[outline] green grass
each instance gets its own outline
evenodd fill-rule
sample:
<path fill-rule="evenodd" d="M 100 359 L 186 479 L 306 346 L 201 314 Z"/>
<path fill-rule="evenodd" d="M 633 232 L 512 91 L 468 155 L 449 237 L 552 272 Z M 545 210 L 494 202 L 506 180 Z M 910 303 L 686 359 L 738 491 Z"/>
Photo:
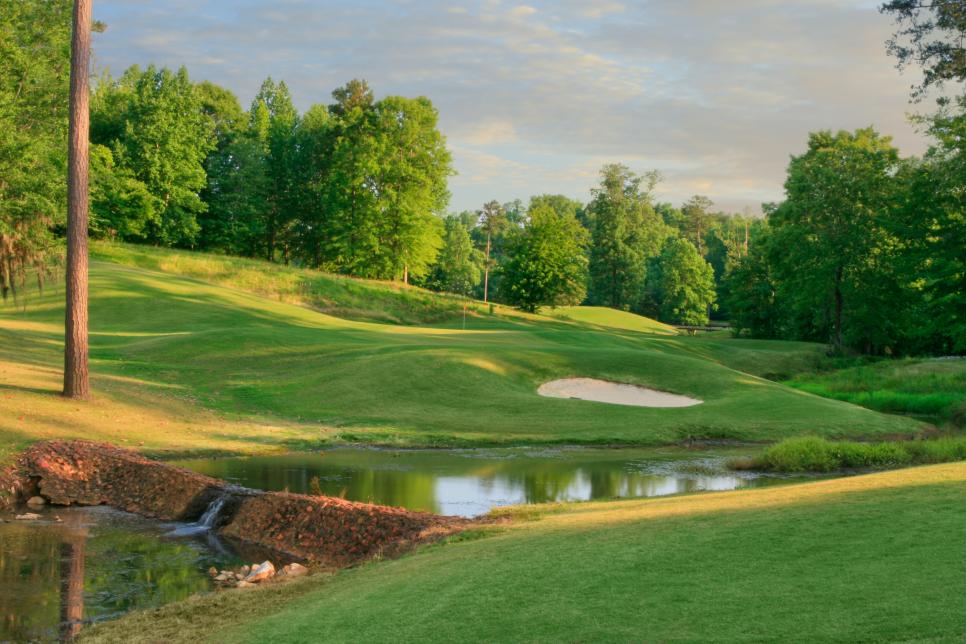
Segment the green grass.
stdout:
<path fill-rule="evenodd" d="M 664 335 L 676 335 L 677 331 L 674 327 L 646 317 L 627 312 L 605 307 L 589 306 L 568 306 L 546 309 L 546 315 L 554 317 L 581 322 L 599 327 Z"/>
<path fill-rule="evenodd" d="M 885 415 L 793 389 L 757 376 L 812 361 L 822 347 L 807 344 L 659 335 L 542 316 L 501 314 L 472 316 L 432 327 L 399 326 L 339 318 L 304 307 L 175 274 L 96 260 L 91 269 L 91 350 L 95 392 L 104 405 L 128 405 L 122 419 L 142 409 L 175 416 L 184 427 L 166 437 L 136 428 L 145 449 L 227 449 L 241 451 L 315 446 L 334 441 L 434 446 L 527 443 L 665 444 L 694 439 L 769 441 L 805 434 L 839 438 L 913 434 L 922 429 L 918 421 Z M 88 405 L 63 405 L 55 396 L 62 344 L 62 291 L 32 297 L 25 310 L 8 306 L 0 310 L 0 437 L 10 446 L 53 435 L 126 436 L 123 421 L 111 422 L 108 434 Z M 700 398 L 704 404 L 684 409 L 651 409 L 539 397 L 535 390 L 544 380 L 581 375 L 637 384 Z M 143 252 L 171 270 L 190 262 L 191 254 L 150 249 Z M 243 421 L 248 427 L 211 430 L 193 420 L 199 411 L 214 414 L 210 422 Z M 122 246 L 124 254 L 140 257 L 141 249 Z M 272 428 L 258 436 L 258 423 Z"/>
<path fill-rule="evenodd" d="M 751 459 L 734 463 L 738 468 L 779 472 L 828 472 L 845 469 L 883 468 L 966 460 L 966 437 L 947 437 L 929 440 L 863 443 L 865 442 L 831 441 L 816 437 L 798 437 L 784 440 L 767 448 Z"/>
<path fill-rule="evenodd" d="M 82 636 L 90 641 L 371 642 L 527 641 L 768 641 L 961 641 L 966 635 L 966 618 L 961 609 L 966 582 L 962 564 L 966 544 L 955 536 L 966 530 L 966 464 L 952 464 L 775 488 L 654 499 L 558 506 L 535 521 L 516 523 L 490 536 L 428 548 L 399 560 L 374 563 L 329 576 L 311 577 L 297 587 L 276 586 L 197 599 L 94 627 Z"/>
<path fill-rule="evenodd" d="M 436 293 L 395 282 L 365 280 L 237 257 L 115 243 L 98 242 L 91 245 L 91 258 L 137 267 L 168 272 L 254 293 L 274 300 L 307 306 L 328 314 L 348 319 L 411 325 L 435 323 L 460 316 L 466 303 L 474 312 L 482 312 L 485 308 L 480 304 L 454 296 Z"/>
<path fill-rule="evenodd" d="M 870 363 L 848 366 L 833 371 L 803 374 L 786 381 L 788 385 L 814 394 L 849 402 L 882 412 L 908 414 L 938 423 L 948 423 L 958 426 L 966 425 L 966 359 L 901 359 L 897 360 L 882 360 Z"/>

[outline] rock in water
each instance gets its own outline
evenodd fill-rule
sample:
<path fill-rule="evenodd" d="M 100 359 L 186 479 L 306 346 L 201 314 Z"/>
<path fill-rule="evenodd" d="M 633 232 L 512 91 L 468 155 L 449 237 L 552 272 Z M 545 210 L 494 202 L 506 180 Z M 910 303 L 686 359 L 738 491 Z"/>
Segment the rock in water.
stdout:
<path fill-rule="evenodd" d="M 283 574 L 288 577 L 295 577 L 304 575 L 309 572 L 306 567 L 298 563 L 292 563 L 282 567 L 280 574 Z"/>
<path fill-rule="evenodd" d="M 17 520 L 37 520 L 41 518 L 41 515 L 33 513 L 28 513 L 16 515 L 15 518 Z"/>
<path fill-rule="evenodd" d="M 256 583 L 270 578 L 274 576 L 276 571 L 274 566 L 270 561 L 266 561 L 261 564 L 253 568 L 244 581 L 251 583 Z"/>
<path fill-rule="evenodd" d="M 32 496 L 27 501 L 27 505 L 32 506 L 42 506 L 46 504 L 46 500 L 40 496 Z"/>

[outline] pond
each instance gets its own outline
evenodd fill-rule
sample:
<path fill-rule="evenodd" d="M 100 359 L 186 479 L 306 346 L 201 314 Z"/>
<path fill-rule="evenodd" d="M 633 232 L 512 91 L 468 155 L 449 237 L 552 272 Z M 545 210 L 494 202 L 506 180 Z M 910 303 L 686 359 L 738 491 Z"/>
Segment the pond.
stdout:
<path fill-rule="evenodd" d="M 564 448 L 516 448 L 444 450 L 399 450 L 360 448 L 339 448 L 320 453 L 297 453 L 257 457 L 186 460 L 176 464 L 247 487 L 266 490 L 324 494 L 352 500 L 469 517 L 481 515 L 496 507 L 514 504 L 656 496 L 707 490 L 726 490 L 772 484 L 790 479 L 727 470 L 727 459 L 741 452 L 719 450 Z"/>
<path fill-rule="evenodd" d="M 80 629 L 83 624 L 114 617 L 133 609 L 153 607 L 184 599 L 193 594 L 212 590 L 212 582 L 206 571 L 211 565 L 220 569 L 243 564 L 241 554 L 235 548 L 202 530 L 183 537 L 174 533 L 183 525 L 150 520 L 104 507 L 82 508 L 49 507 L 31 512 L 41 513 L 42 519 L 32 521 L 0 520 L 0 641 L 55 641 Z"/>

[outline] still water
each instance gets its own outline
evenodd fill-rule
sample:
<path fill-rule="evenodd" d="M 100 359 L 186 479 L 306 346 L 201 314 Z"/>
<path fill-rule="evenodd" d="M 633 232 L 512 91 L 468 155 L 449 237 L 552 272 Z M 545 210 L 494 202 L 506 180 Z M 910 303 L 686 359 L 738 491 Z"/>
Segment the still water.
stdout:
<path fill-rule="evenodd" d="M 47 508 L 36 511 L 44 518 L 34 521 L 7 520 L 0 523 L 0 641 L 53 641 L 76 633 L 84 624 L 117 616 L 132 609 L 153 607 L 184 599 L 193 594 L 211 590 L 211 581 L 206 573 L 210 566 L 224 568 L 241 564 L 242 560 L 231 547 L 206 532 L 184 537 L 171 534 L 178 525 L 145 519 L 104 507 L 90 508 Z"/>
<path fill-rule="evenodd" d="M 726 490 L 772 484 L 783 479 L 747 472 L 736 473 L 726 469 L 727 458 L 739 452 L 650 449 L 515 448 L 459 450 L 398 450 L 339 448 L 320 453 L 296 453 L 273 456 L 180 461 L 178 465 L 255 489 L 304 493 L 318 492 L 347 499 L 469 517 L 487 513 L 491 508 L 513 504 L 656 496 L 707 490 Z"/>

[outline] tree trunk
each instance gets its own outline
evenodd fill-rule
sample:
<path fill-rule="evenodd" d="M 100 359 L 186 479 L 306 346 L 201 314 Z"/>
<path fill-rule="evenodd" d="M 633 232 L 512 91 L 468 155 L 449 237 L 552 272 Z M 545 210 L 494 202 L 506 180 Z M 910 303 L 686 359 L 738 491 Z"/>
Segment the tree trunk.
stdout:
<path fill-rule="evenodd" d="M 489 230 L 487 233 L 487 240 L 485 257 L 484 276 L 484 303 L 488 303 L 488 282 L 490 267 L 491 237 Z"/>
<path fill-rule="evenodd" d="M 64 396 L 76 399 L 90 399 L 88 356 L 88 235 L 89 105 L 89 73 L 92 0 L 75 0 L 71 54 L 68 168 L 68 206 L 66 289 Z"/>
<path fill-rule="evenodd" d="M 843 312 L 843 298 L 841 288 L 843 269 L 837 266 L 835 274 L 834 295 L 833 344 L 837 352 L 841 351 L 843 347 L 843 332 L 842 328 Z"/>
<path fill-rule="evenodd" d="M 81 534 L 69 536 L 66 541 L 61 544 L 60 579 L 60 635 L 63 642 L 71 641 L 80 631 L 83 625 L 85 558 L 85 536 Z"/>

